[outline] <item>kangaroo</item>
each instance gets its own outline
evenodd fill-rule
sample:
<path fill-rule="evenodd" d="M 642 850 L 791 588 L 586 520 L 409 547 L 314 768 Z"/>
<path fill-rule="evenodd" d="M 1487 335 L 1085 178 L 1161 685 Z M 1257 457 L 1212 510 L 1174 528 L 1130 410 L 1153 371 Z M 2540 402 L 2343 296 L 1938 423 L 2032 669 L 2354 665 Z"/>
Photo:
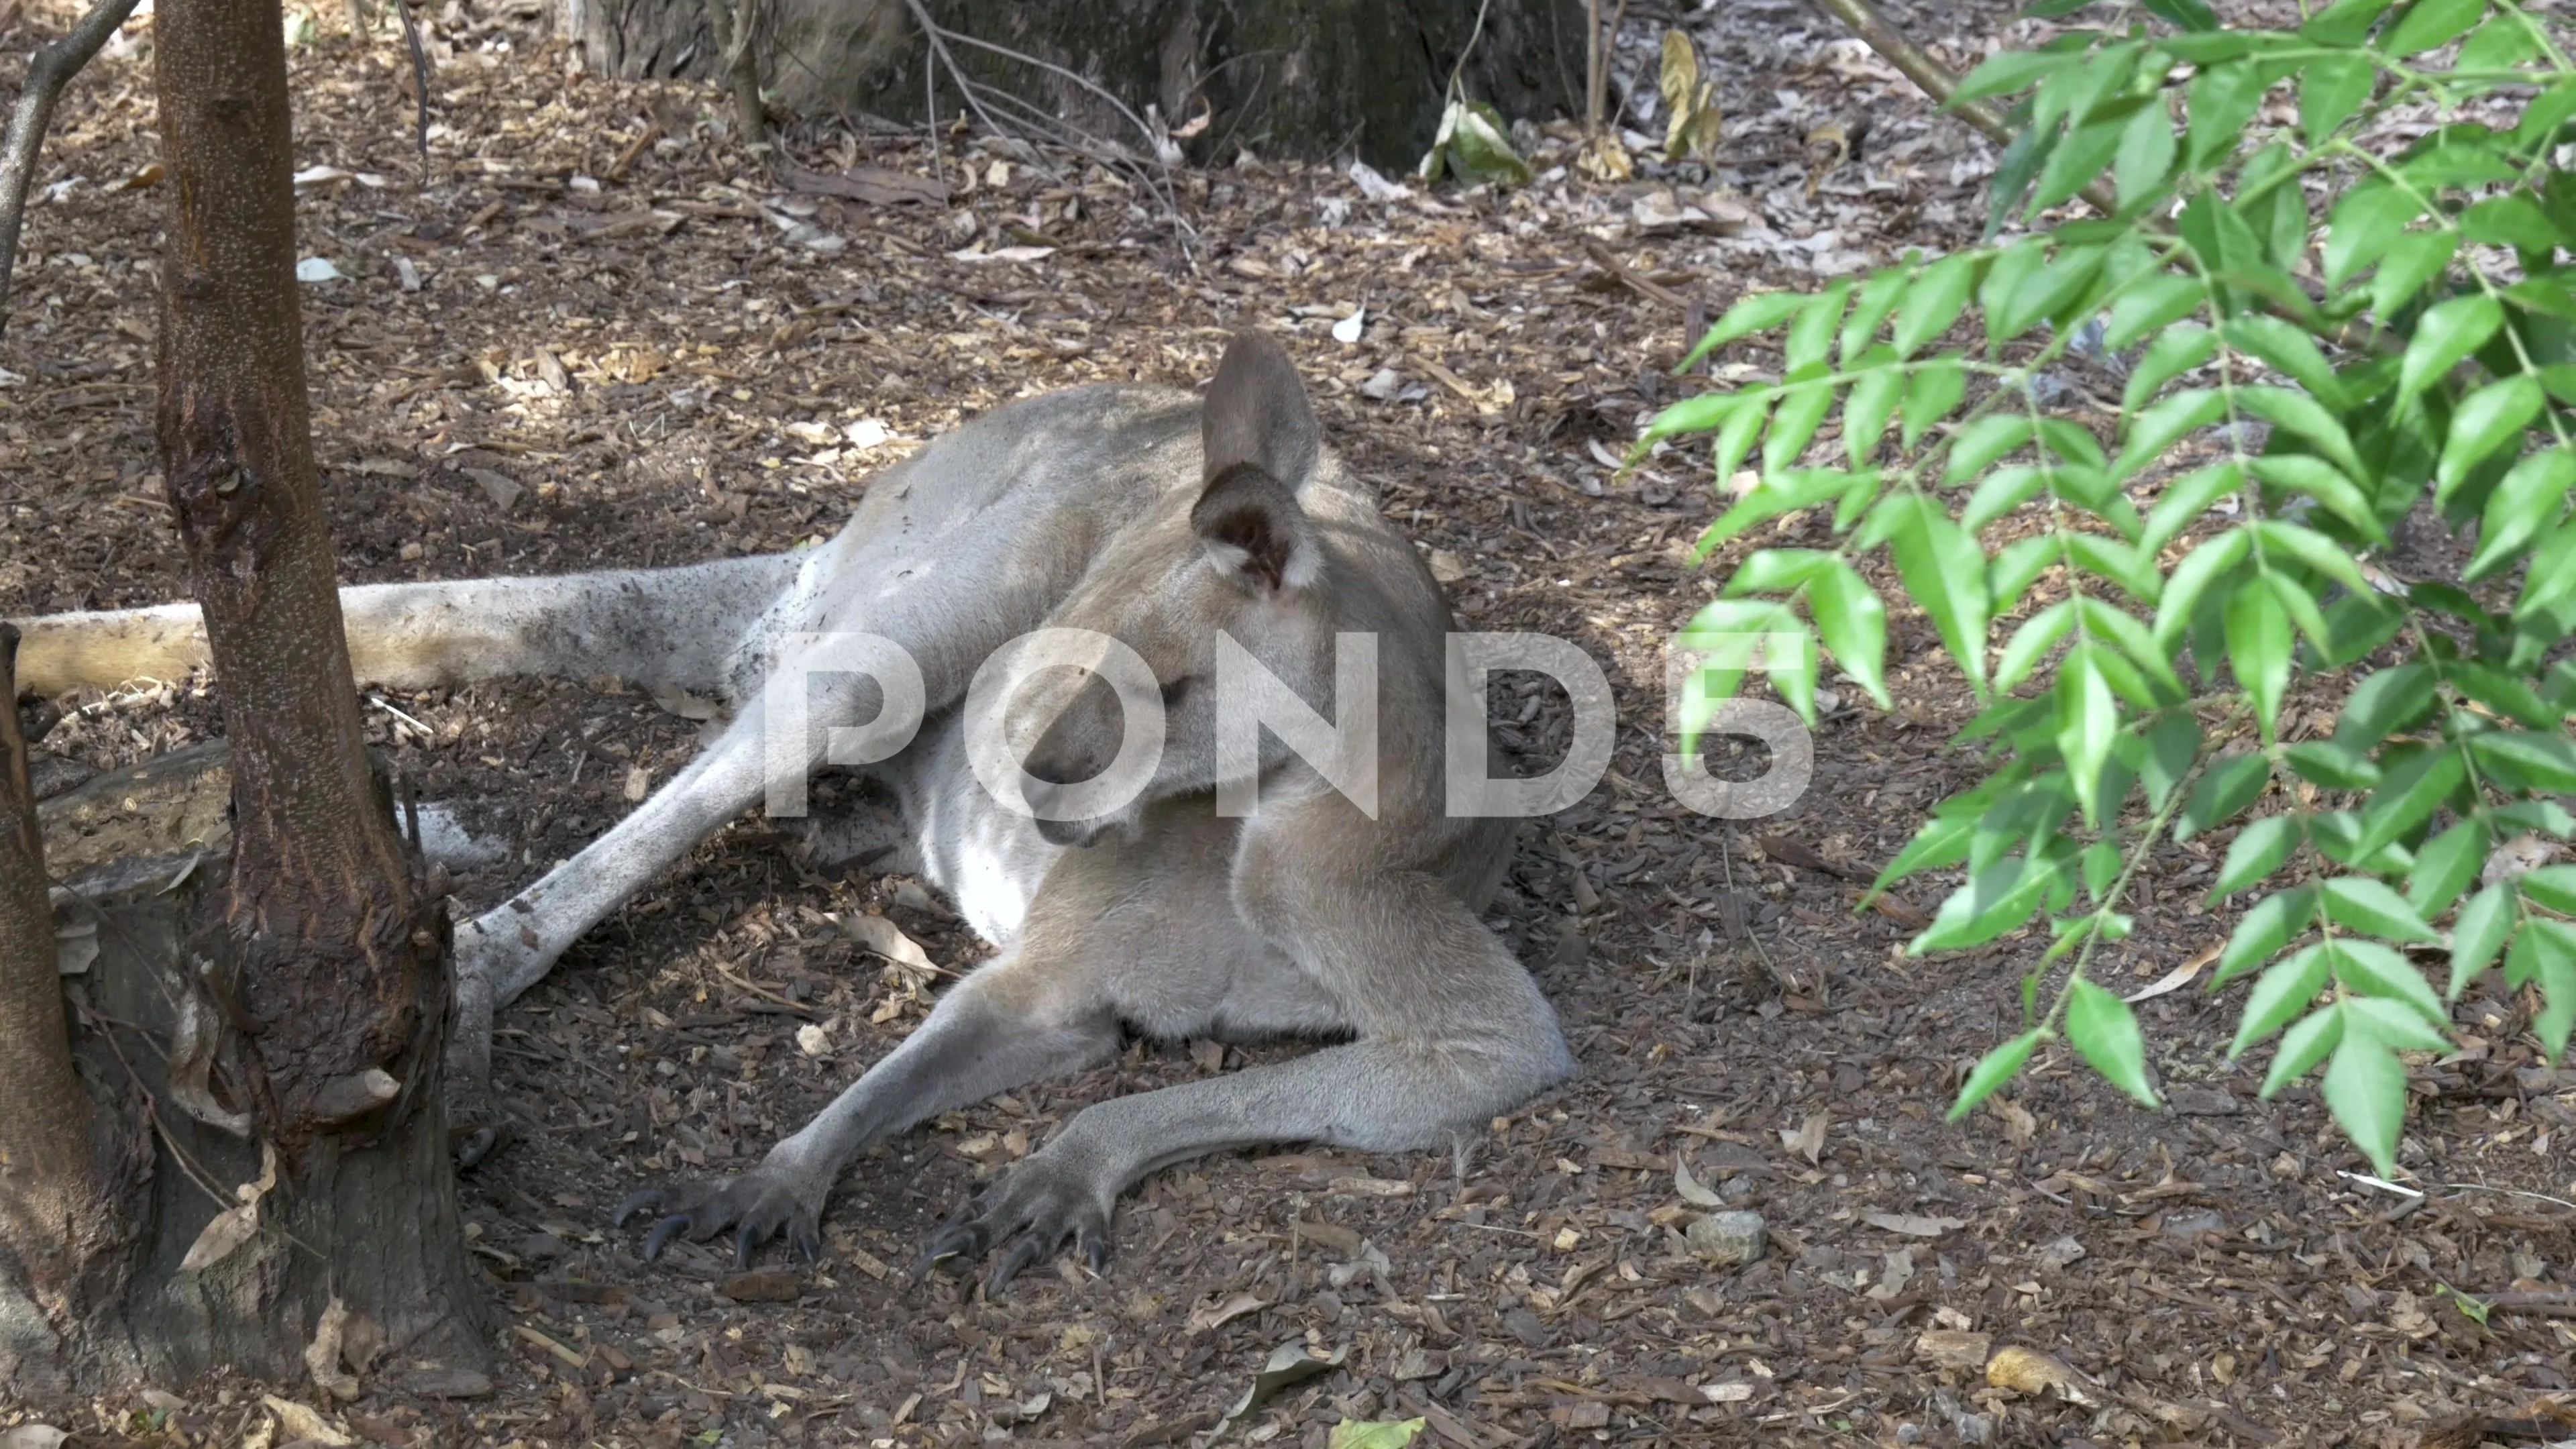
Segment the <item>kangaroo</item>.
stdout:
<path fill-rule="evenodd" d="M 1203 401 L 1171 388 L 1117 385 L 1073 389 L 1011 404 L 966 424 L 872 481 L 846 529 L 818 550 L 683 568 L 343 590 L 353 664 L 361 678 L 412 688 L 522 672 L 626 678 L 724 695 L 735 718 L 687 767 L 588 848 L 457 933 L 459 1014 L 453 1070 L 470 1084 L 486 1079 L 492 1012 L 526 990 L 576 938 L 774 785 L 781 739 L 794 780 L 834 759 L 833 730 L 863 734 L 855 753 L 901 804 L 901 864 L 947 895 L 999 953 L 944 994 L 924 1023 L 748 1173 L 638 1192 L 613 1216 L 655 1215 L 643 1253 L 731 1232 L 739 1262 L 773 1236 L 815 1259 L 822 1205 L 852 1155 L 941 1112 L 1113 1059 L 1125 1028 L 1158 1038 L 1341 1038 L 1304 1057 L 1090 1106 L 938 1229 L 921 1263 L 993 1255 L 988 1292 L 1069 1242 L 1099 1268 L 1116 1198 L 1145 1174 L 1214 1150 L 1305 1139 L 1377 1153 L 1451 1146 L 1574 1070 L 1553 1009 L 1479 915 L 1508 865 L 1514 822 L 1447 813 L 1445 701 L 1457 691 L 1447 606 L 1416 549 L 1379 514 L 1374 491 L 1327 448 L 1292 363 L 1273 340 L 1247 331 L 1230 344 Z M 19 661 L 36 692 L 181 674 L 205 661 L 192 605 L 33 619 Z M 1006 695 L 982 689 L 987 660 L 1040 629 L 1117 641 L 1164 724 L 1164 747 L 1130 798 L 1083 816 L 1081 791 L 1116 768 L 1139 711 L 1108 670 L 1039 670 Z M 919 672 L 824 673 L 809 690 L 802 731 L 764 684 L 779 668 L 814 674 L 813 640 L 852 635 L 892 641 Z M 978 774 L 978 741 L 996 738 L 1023 763 L 999 791 Z"/>

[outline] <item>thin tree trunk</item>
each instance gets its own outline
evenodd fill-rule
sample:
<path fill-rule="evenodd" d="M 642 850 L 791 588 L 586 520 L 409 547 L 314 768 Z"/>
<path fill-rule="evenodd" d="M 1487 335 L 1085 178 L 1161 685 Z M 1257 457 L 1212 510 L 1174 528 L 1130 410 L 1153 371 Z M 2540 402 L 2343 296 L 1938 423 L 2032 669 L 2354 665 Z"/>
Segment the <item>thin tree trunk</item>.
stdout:
<path fill-rule="evenodd" d="M 190 561 L 234 754 L 236 840 L 217 993 L 227 1016 L 251 1036 L 250 1086 L 259 1118 L 288 1153 L 345 1122 L 351 1082 L 376 1069 L 416 1086 L 436 1062 L 446 1014 L 440 910 L 424 899 L 364 750 L 310 437 L 296 288 L 289 101 L 283 41 L 273 4 L 263 0 L 175 0 L 156 19 L 156 76 L 171 201 L 161 340 L 159 427 L 167 484 Z"/>
<path fill-rule="evenodd" d="M 58 1391 L 232 1367 L 270 1377 L 294 1376 L 325 1310 L 359 1313 L 381 1326 L 404 1360 L 470 1369 L 483 1353 L 438 1106 L 444 1029 L 452 1011 L 444 907 L 424 888 L 364 747 L 312 450 L 301 348 L 285 50 L 275 0 L 163 0 L 155 20 L 156 80 L 169 200 L 159 365 L 159 429 L 165 476 L 204 617 L 231 749 L 232 845 L 221 883 L 188 886 L 103 897 L 102 956 L 80 989 L 95 1005 L 75 1045 L 99 1091 L 91 1119 L 122 1126 L 140 1167 L 108 1194 L 139 1226 L 109 1271 L 90 1270 L 64 1314 L 31 1312 L 28 1275 L 0 1273 L 0 1364 L 14 1357 L 22 1381 Z M 214 1219 L 242 1182 L 257 1181 L 256 1217 L 237 1233 Z M 325 1359 L 310 1367 L 336 1393 L 357 1390 Z M 51 1347 L 29 1321 L 55 1318 Z M 10 1245 L 24 1225 L 0 1223 Z"/>
<path fill-rule="evenodd" d="M 311 1375 L 336 1397 L 360 1392 L 340 1362 L 306 1352 L 320 1322 L 364 1319 L 380 1330 L 396 1372 L 473 1376 L 488 1354 L 475 1271 L 466 1259 L 439 1101 L 444 1034 L 453 1009 L 446 918 L 395 830 L 388 793 L 366 754 L 319 498 L 300 345 L 286 57 L 275 0 L 160 0 L 154 49 L 168 201 L 158 422 L 165 475 L 204 618 L 230 745 L 231 840 L 224 858 L 135 863 L 83 881 L 102 951 L 78 984 L 73 1048 L 87 1108 L 41 1117 L 1 1099 L 0 1140 L 16 1146 L 24 1117 L 87 1128 L 97 1203 L 70 1288 L 50 1301 L 24 1250 L 43 1224 L 0 1218 L 0 1383 L 19 1398 L 65 1398 L 229 1370 L 280 1381 Z M 0 1031 L 61 1036 L 60 988 L 52 1019 L 19 1008 L 42 964 L 21 958 L 0 979 Z M 0 865 L 44 907 L 41 869 L 9 856 Z M 0 1067 L 29 1055 L 14 1035 L 0 1034 Z M 30 950 L 24 928 L 0 930 L 0 949 Z"/>
<path fill-rule="evenodd" d="M 0 623 L 0 1123 L 9 1124 L 0 1134 L 0 1264 L 15 1256 L 14 1268 L 38 1302 L 60 1308 L 75 1271 L 93 1198 L 86 1104 L 74 1068 L 58 974 L 53 922 L 41 841 L 28 770 L 28 751 L 17 721 L 15 676 L 18 630 Z"/>

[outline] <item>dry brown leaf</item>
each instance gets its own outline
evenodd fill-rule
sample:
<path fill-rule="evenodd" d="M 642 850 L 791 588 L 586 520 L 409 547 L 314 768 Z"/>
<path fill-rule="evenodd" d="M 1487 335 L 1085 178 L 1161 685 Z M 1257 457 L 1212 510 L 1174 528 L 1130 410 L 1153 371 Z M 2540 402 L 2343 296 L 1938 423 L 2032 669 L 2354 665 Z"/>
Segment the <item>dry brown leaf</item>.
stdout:
<path fill-rule="evenodd" d="M 2052 1390 L 2080 1405 L 2092 1402 L 2085 1391 L 2082 1377 L 2057 1357 L 2035 1350 L 2014 1346 L 1997 1351 L 1986 1364 L 1986 1377 L 1990 1385 L 2035 1397 Z"/>
<path fill-rule="evenodd" d="M 179 1272 L 200 1272 L 221 1263 L 258 1234 L 260 1200 L 276 1186 L 278 1163 L 275 1145 L 262 1141 L 263 1167 L 259 1180 L 236 1186 L 237 1205 L 213 1215 L 182 1259 Z"/>
<path fill-rule="evenodd" d="M 864 949 L 899 965 L 928 974 L 936 974 L 938 969 L 919 945 L 890 920 L 882 916 L 855 914 L 845 919 L 844 926 L 847 934 Z"/>
<path fill-rule="evenodd" d="M 1227 1323 L 1270 1306 L 1270 1301 L 1247 1292 L 1238 1292 L 1222 1298 L 1211 1297 L 1192 1310 L 1186 1323 L 1192 1334 L 1212 1331 Z"/>
<path fill-rule="evenodd" d="M 319 1316 L 314 1336 L 302 1356 L 314 1382 L 333 1398 L 346 1402 L 356 1399 L 361 1391 L 357 1380 L 342 1368 L 343 1343 L 349 1315 L 344 1303 L 334 1295 Z"/>
<path fill-rule="evenodd" d="M 1863 1215 L 1863 1221 L 1872 1226 L 1901 1235 L 1931 1239 L 1938 1238 L 1967 1224 L 1960 1219 L 1912 1214 L 1895 1214 L 1872 1212 Z"/>
<path fill-rule="evenodd" d="M 1718 1208 L 1724 1205 L 1721 1197 L 1715 1192 L 1698 1182 L 1690 1172 L 1685 1159 L 1676 1153 L 1674 1174 L 1676 1192 L 1684 1202 L 1703 1207 Z"/>
<path fill-rule="evenodd" d="M 1808 1113 L 1798 1128 L 1781 1128 L 1779 1134 L 1784 1147 L 1790 1151 L 1804 1157 L 1812 1166 L 1818 1163 L 1825 1145 L 1827 1131 L 1831 1119 L 1829 1110 L 1819 1109 Z"/>
<path fill-rule="evenodd" d="M 2204 968 L 2220 956 L 2224 945 L 2213 945 L 2146 986 L 2125 996 L 2122 1000 L 2132 1004 L 2170 993 L 2193 980 Z"/>
<path fill-rule="evenodd" d="M 354 1437 L 334 1426 L 317 1411 L 305 1405 L 273 1395 L 263 1395 L 263 1402 L 275 1417 L 279 1433 L 285 1443 L 309 1442 L 330 1446 L 348 1446 L 358 1442 Z"/>

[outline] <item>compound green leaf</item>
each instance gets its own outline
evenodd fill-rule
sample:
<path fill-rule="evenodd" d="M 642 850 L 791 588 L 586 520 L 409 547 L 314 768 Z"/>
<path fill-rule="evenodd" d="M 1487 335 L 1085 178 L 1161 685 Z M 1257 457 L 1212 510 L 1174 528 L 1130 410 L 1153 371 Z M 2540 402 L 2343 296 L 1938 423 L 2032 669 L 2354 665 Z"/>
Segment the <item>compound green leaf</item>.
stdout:
<path fill-rule="evenodd" d="M 2161 1105 L 2145 1071 L 2143 1038 L 2128 1005 L 2114 994 L 2080 976 L 2072 982 L 2066 1017 L 2066 1030 L 2069 1041 L 2104 1078 L 2147 1107 Z"/>
<path fill-rule="evenodd" d="M 2366 55 L 2349 53 L 2323 55 L 2309 61 L 2298 77 L 2299 118 L 2302 133 L 2312 149 L 2339 128 L 2370 95 L 2377 77 L 2376 67 Z"/>
<path fill-rule="evenodd" d="M 2368 876 L 2342 876 L 2326 880 L 2320 886 L 2320 903 L 2328 919 L 2349 930 L 2362 932 L 2385 940 L 2424 943 L 2438 942 L 2440 937 L 2405 900 L 2384 882 Z"/>
<path fill-rule="evenodd" d="M 2259 1094 L 2267 1101 L 2282 1088 L 2311 1070 L 2341 1042 L 2343 1023 L 2338 1007 L 2330 1005 L 2303 1017 L 2285 1030 Z"/>
<path fill-rule="evenodd" d="M 2241 588 L 2229 597 L 2224 612 L 2224 629 L 2229 661 L 2239 687 L 2246 691 L 2253 703 L 2265 739 L 2273 739 L 2279 704 L 2287 688 L 2292 662 L 2292 620 L 2277 594 L 2269 588 Z"/>
<path fill-rule="evenodd" d="M 2546 400 L 2541 381 L 2530 373 L 2520 373 L 2480 388 L 2461 401 L 2453 413 L 2437 471 L 2436 502 L 2445 505 L 2472 469 L 2503 447 L 2518 444 L 2527 428 L 2538 416 Z"/>
<path fill-rule="evenodd" d="M 2441 913 L 2477 878 L 2492 842 L 2491 835 L 2482 821 L 2472 819 L 2459 821 L 2419 848 L 2409 878 L 2408 903 L 2428 919 Z"/>
<path fill-rule="evenodd" d="M 2406 1073 L 2392 1050 L 2374 1036 L 2346 1029 L 2331 1059 L 2323 1081 L 2323 1095 L 2334 1118 L 2384 1178 L 2395 1170 L 2395 1148 L 2403 1124 Z"/>
<path fill-rule="evenodd" d="M 1688 372 L 1718 347 L 1746 336 L 1776 328 L 1798 315 L 1811 299 L 1811 294 L 1799 291 L 1780 291 L 1746 296 L 1736 303 L 1709 329 L 1676 370 Z"/>
<path fill-rule="evenodd" d="M 2440 47 L 2464 33 L 2485 16 L 2488 0 L 2420 0 L 2381 37 L 2382 48 L 2390 55 L 2404 57 Z"/>
<path fill-rule="evenodd" d="M 2404 355 L 2399 384 L 2399 400 L 2415 397 L 2447 374 L 2449 370 L 2486 343 L 2504 324 L 2502 304 L 2482 293 L 2452 298 L 2430 307 L 2421 318 Z"/>
<path fill-rule="evenodd" d="M 2302 833 L 2298 817 L 2288 814 L 2265 817 L 2249 823 L 2236 835 L 2207 899 L 2211 905 L 2272 875 L 2301 841 Z"/>
<path fill-rule="evenodd" d="M 2504 477 L 2487 499 L 2477 550 L 2462 575 L 2466 582 L 2477 582 L 2511 563 L 2545 529 L 2553 529 L 2560 523 L 2570 486 L 2576 484 L 2576 452 L 2560 446 L 2523 457 Z"/>
<path fill-rule="evenodd" d="M 2312 945 L 2278 961 L 2264 971 L 2249 994 L 2237 1034 L 2227 1053 L 2232 1059 L 2301 1014 L 2327 984 L 2330 973 L 2329 961 L 2320 945 Z"/>
<path fill-rule="evenodd" d="M 2257 751 L 2224 755 L 2211 762 L 2176 819 L 2175 840 L 2182 841 L 2224 823 L 2253 803 L 2270 779 L 2270 761 Z"/>
<path fill-rule="evenodd" d="M 2330 286 L 2338 289 L 2386 254 L 2422 210 L 2422 203 L 2410 192 L 2390 182 L 2375 182 L 2355 187 L 2336 203 L 2331 213 L 2323 253 L 2325 276 Z"/>
<path fill-rule="evenodd" d="M 2044 1038 L 2044 1030 L 2034 1028 L 1993 1048 L 1978 1061 L 1962 1087 L 1958 1098 L 1947 1114 L 1947 1120 L 1955 1123 L 2015 1076 Z"/>
<path fill-rule="evenodd" d="M 1875 589 L 1842 559 L 1836 559 L 1809 582 L 1808 604 L 1823 642 L 1843 671 L 1860 684 L 1882 710 L 1892 706 L 1884 681 L 1884 658 L 1887 629 L 1885 604 Z"/>
<path fill-rule="evenodd" d="M 2461 244 L 2458 232 L 2447 229 L 2405 233 L 2391 242 L 2370 284 L 2370 305 L 2373 312 L 2383 317 L 2396 315 L 2427 283 L 2443 272 Z"/>
<path fill-rule="evenodd" d="M 1900 357 L 1908 358 L 1946 331 L 1957 319 L 1973 289 L 1980 258 L 1972 253 L 1957 253 L 1928 265 L 1901 297 L 1892 334 L 1893 346 Z"/>

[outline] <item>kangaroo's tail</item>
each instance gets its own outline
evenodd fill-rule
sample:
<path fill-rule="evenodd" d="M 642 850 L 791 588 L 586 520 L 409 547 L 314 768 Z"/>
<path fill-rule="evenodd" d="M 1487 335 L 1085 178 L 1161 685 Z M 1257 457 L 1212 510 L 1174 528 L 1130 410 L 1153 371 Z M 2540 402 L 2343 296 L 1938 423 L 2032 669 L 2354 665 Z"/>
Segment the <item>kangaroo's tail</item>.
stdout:
<path fill-rule="evenodd" d="M 340 597 L 354 673 L 359 681 L 404 688 L 451 685 L 518 673 L 580 678 L 613 674 L 649 687 L 672 683 L 701 693 L 721 692 L 728 658 L 748 628 L 794 581 L 800 559 L 781 553 L 671 568 L 343 588 Z M 20 621 L 19 688 L 40 697 L 145 679 L 178 680 L 210 664 L 199 608 L 194 603 L 49 616 Z"/>

